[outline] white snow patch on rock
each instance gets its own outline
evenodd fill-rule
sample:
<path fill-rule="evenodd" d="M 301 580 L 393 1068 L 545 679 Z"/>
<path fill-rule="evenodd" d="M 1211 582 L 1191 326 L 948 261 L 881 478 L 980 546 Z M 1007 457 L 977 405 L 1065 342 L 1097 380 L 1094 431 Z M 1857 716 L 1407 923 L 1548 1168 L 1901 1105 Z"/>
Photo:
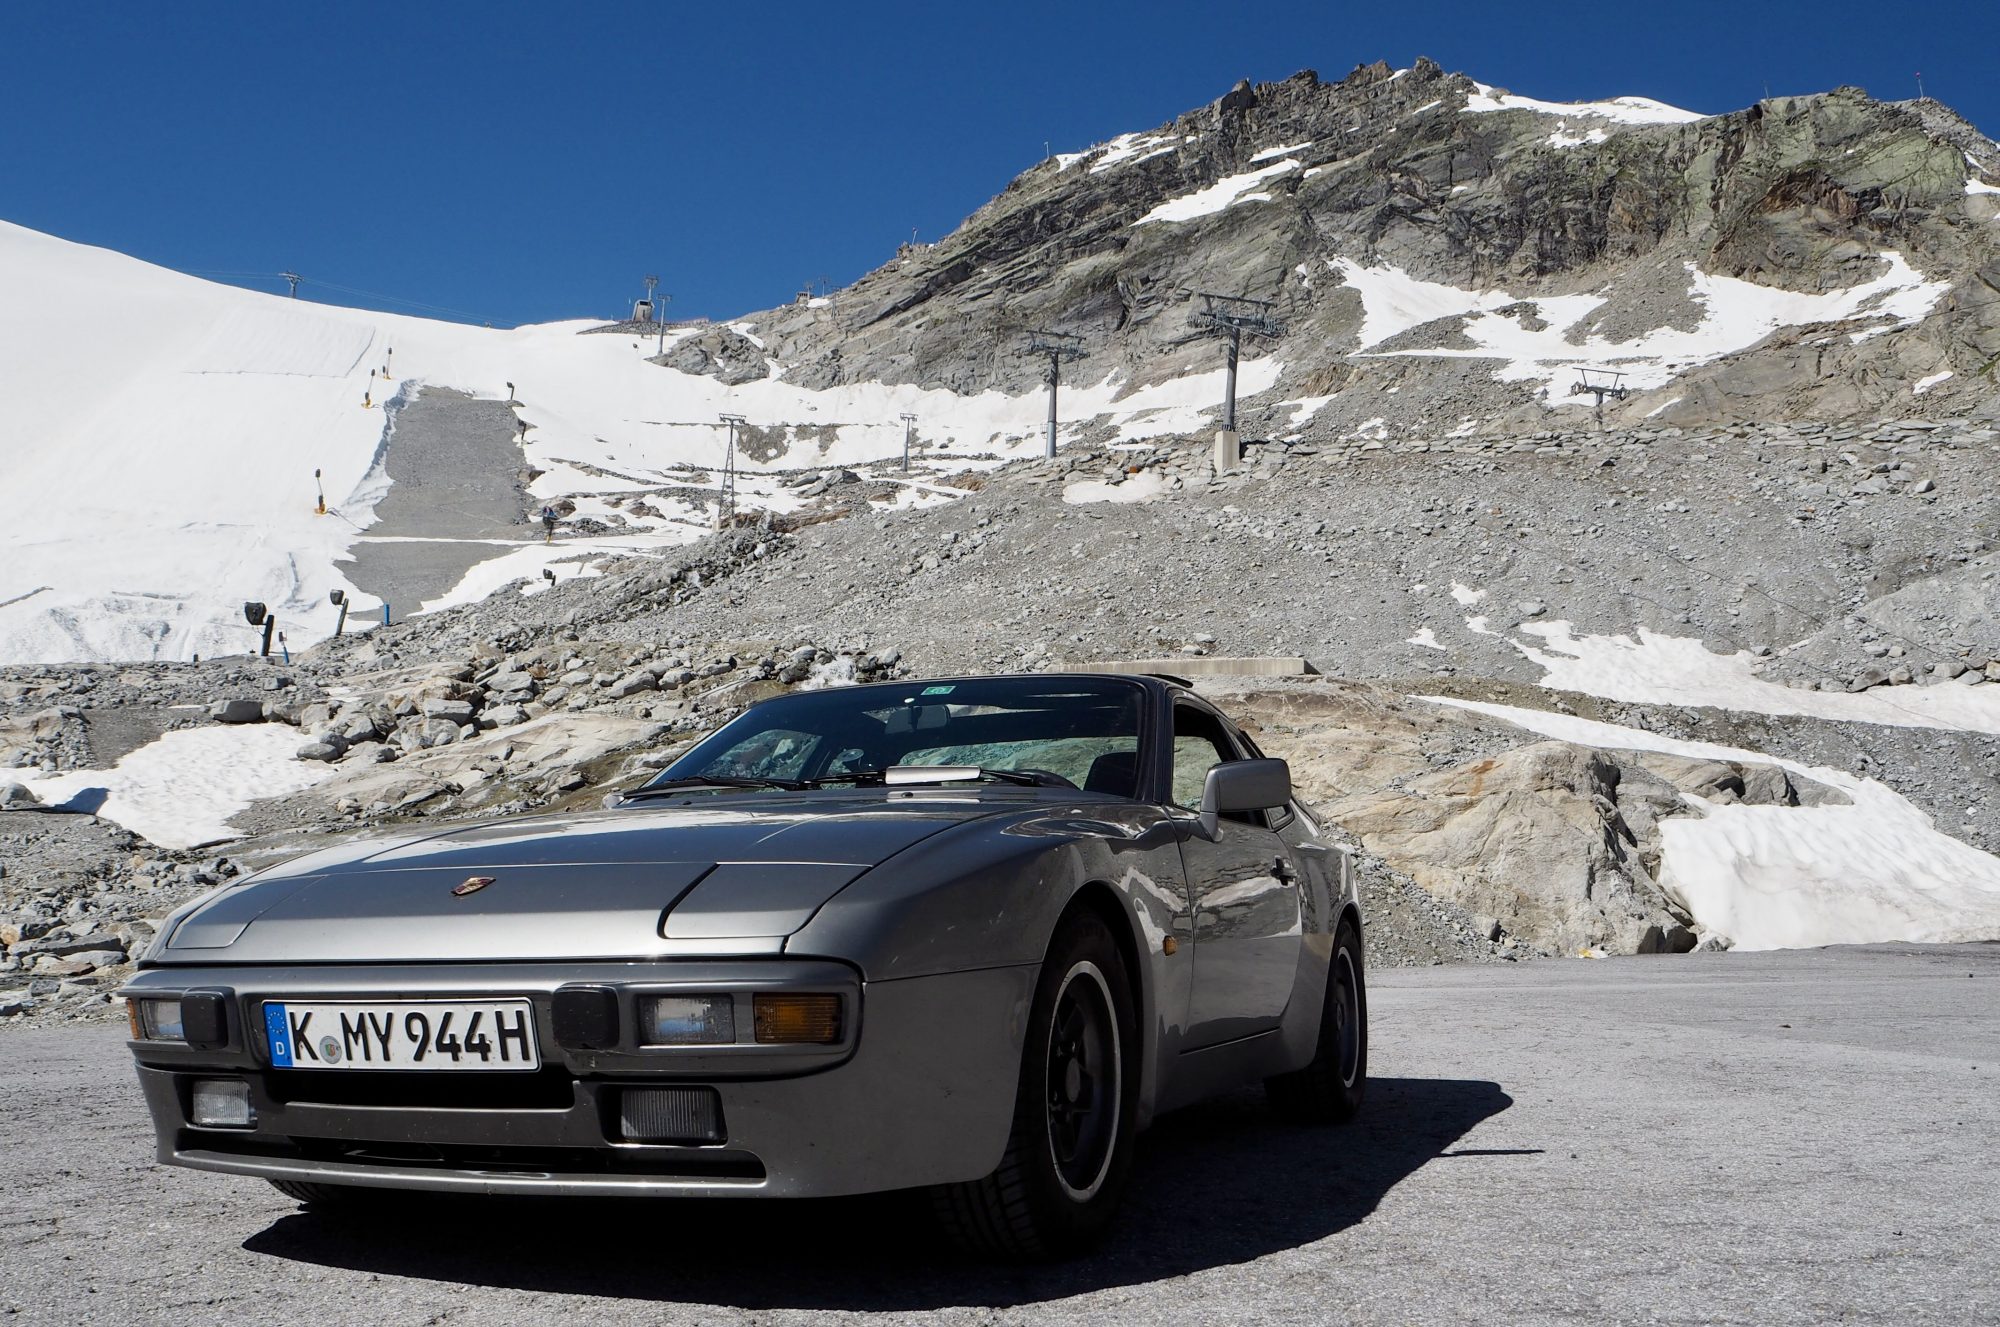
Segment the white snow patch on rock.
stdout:
<path fill-rule="evenodd" d="M 1257 186 L 1268 180 L 1299 169 L 1301 164 L 1296 158 L 1289 158 L 1255 170 L 1223 178 L 1203 189 L 1162 202 L 1132 224 L 1136 226 L 1152 223 L 1179 223 L 1218 213 L 1238 203 L 1269 200 L 1269 194 L 1257 191 Z"/>
<path fill-rule="evenodd" d="M 1466 113 L 1487 113 L 1511 110 L 1524 110 L 1565 117 L 1590 116 L 1625 125 L 1651 125 L 1688 123 L 1711 117 L 1639 96 L 1623 96 L 1597 102 L 1555 103 L 1501 92 L 1487 85 L 1475 83 L 1475 93 L 1467 98 Z"/>

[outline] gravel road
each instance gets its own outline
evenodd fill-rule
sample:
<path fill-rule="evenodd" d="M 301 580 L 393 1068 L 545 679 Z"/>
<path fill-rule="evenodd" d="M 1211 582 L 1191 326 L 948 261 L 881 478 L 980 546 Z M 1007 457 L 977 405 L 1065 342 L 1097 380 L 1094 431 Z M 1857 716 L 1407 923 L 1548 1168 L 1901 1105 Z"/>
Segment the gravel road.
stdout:
<path fill-rule="evenodd" d="M 384 462 L 393 484 L 375 508 L 376 520 L 356 544 L 349 577 L 356 586 L 388 602 L 398 617 L 416 611 L 420 604 L 451 591 L 471 566 L 506 552 L 505 544 L 530 541 L 538 531 L 523 516 L 528 499 L 518 480 L 523 461 L 511 408 L 506 403 L 439 388 L 427 388 L 399 410 Z"/>
<path fill-rule="evenodd" d="M 1146 1139 L 1120 1234 L 1099 1257 L 1055 1268 L 986 1268 L 934 1248 L 923 1220 L 886 1201 L 764 1207 L 411 1201 L 363 1225 L 303 1214 L 260 1183 L 157 1168 L 117 1027 L 0 1032 L 12 1089 L 0 1103 L 10 1181 L 0 1202 L 0 1314 L 21 1323 L 202 1322 L 263 1323 L 782 1322 L 904 1317 L 953 1322 L 1757 1323 L 1967 1323 L 2000 1321 L 2000 1092 L 2000 944 L 1633 959 L 1383 972 L 1373 983 L 1373 1092 L 1362 1122 L 1346 1130 L 1300 1131 L 1273 1124 L 1252 1094 L 1169 1116 Z"/>

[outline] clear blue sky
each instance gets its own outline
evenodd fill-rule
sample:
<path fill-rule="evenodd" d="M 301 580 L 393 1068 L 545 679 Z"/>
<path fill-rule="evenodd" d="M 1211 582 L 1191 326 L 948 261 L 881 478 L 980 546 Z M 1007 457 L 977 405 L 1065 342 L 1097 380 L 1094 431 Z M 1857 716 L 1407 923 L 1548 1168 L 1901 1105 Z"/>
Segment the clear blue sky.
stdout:
<path fill-rule="evenodd" d="M 1229 3 L 1150 0 L 1145 3 L 594 3 L 210 4 L 12 0 L 0 19 L 0 218 L 191 272 L 303 272 L 310 298 L 383 307 L 421 305 L 494 325 L 620 313 L 650 271 L 663 275 L 674 315 L 727 316 L 776 304 L 819 276 L 841 285 L 890 257 L 900 239 L 941 236 L 1052 146 L 1061 151 L 1158 124 L 1220 95 L 1239 77 L 1270 81 L 1310 67 L 1329 80 L 1378 57 L 1403 66 L 1419 55 L 1527 95 L 1566 100 L 1633 92 L 1709 113 L 1738 109 L 1763 96 L 1858 84 L 1884 99 L 1915 95 L 1915 78 L 1990 134 L 2000 133 L 2000 4 L 1761 0 L 1648 3 Z M 396 305 L 329 287 L 393 295 Z"/>

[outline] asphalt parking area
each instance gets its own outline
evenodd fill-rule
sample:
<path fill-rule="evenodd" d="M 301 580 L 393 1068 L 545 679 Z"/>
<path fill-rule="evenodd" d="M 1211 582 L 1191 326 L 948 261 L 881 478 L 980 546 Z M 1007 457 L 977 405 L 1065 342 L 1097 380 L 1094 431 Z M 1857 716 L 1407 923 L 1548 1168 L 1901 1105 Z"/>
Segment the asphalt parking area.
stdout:
<path fill-rule="evenodd" d="M 891 1199 L 791 1205 L 399 1200 L 362 1219 L 308 1215 L 259 1182 L 158 1168 L 117 1026 L 0 1032 L 11 1088 L 0 1102 L 10 1181 L 0 1196 L 0 1312 L 17 1322 L 519 1323 L 533 1321 L 711 1323 L 923 1316 L 927 1322 L 1350 1322 L 1969 1323 L 2000 1320 L 2000 944 L 1444 968 L 1376 974 L 1371 987 L 1374 1080 L 1363 1120 L 1343 1130 L 1279 1126 L 1250 1092 L 1168 1117 L 1145 1137 L 1127 1210 L 1111 1245 L 1090 1259 L 1052 1267 L 983 1267 L 938 1246 L 920 1207 Z"/>

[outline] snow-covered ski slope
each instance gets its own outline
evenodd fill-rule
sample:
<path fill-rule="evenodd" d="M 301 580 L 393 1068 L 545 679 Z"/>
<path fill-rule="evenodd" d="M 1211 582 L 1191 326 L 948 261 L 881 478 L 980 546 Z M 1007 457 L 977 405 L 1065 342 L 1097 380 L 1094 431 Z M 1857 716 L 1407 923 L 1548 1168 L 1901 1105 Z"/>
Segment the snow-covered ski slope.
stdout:
<path fill-rule="evenodd" d="M 500 330 L 296 301 L 202 280 L 0 222 L 0 511 L 0 662 L 112 661 L 242 652 L 256 641 L 241 612 L 248 599 L 268 603 L 296 648 L 332 631 L 331 589 L 352 593 L 363 624 L 373 604 L 340 571 L 385 489 L 386 398 L 436 385 L 501 400 L 515 383 L 527 461 L 546 472 L 531 491 L 536 498 L 645 491 L 661 495 L 659 520 L 633 522 L 621 546 L 640 549 L 693 539 L 711 511 L 698 467 L 720 466 L 725 451 L 724 411 L 799 438 L 774 457 L 743 457 L 742 503 L 783 507 L 788 501 L 769 472 L 815 465 L 856 465 L 900 452 L 903 411 L 918 414 L 926 458 L 943 470 L 988 464 L 1038 448 L 1045 406 L 1041 394 L 957 393 L 871 383 L 815 392 L 786 383 L 779 363 L 767 379 L 734 387 L 646 362 L 656 342 L 618 335 L 577 335 L 592 323 L 559 323 Z M 1110 422 L 1128 439 L 1199 427 L 1221 396 L 1221 369 L 1134 390 L 1114 377 L 1065 392 L 1065 420 Z M 1269 358 L 1244 366 L 1243 396 L 1269 389 L 1283 366 Z M 316 514 L 315 469 L 335 514 Z M 475 567 L 466 587 L 491 588 Z"/>

